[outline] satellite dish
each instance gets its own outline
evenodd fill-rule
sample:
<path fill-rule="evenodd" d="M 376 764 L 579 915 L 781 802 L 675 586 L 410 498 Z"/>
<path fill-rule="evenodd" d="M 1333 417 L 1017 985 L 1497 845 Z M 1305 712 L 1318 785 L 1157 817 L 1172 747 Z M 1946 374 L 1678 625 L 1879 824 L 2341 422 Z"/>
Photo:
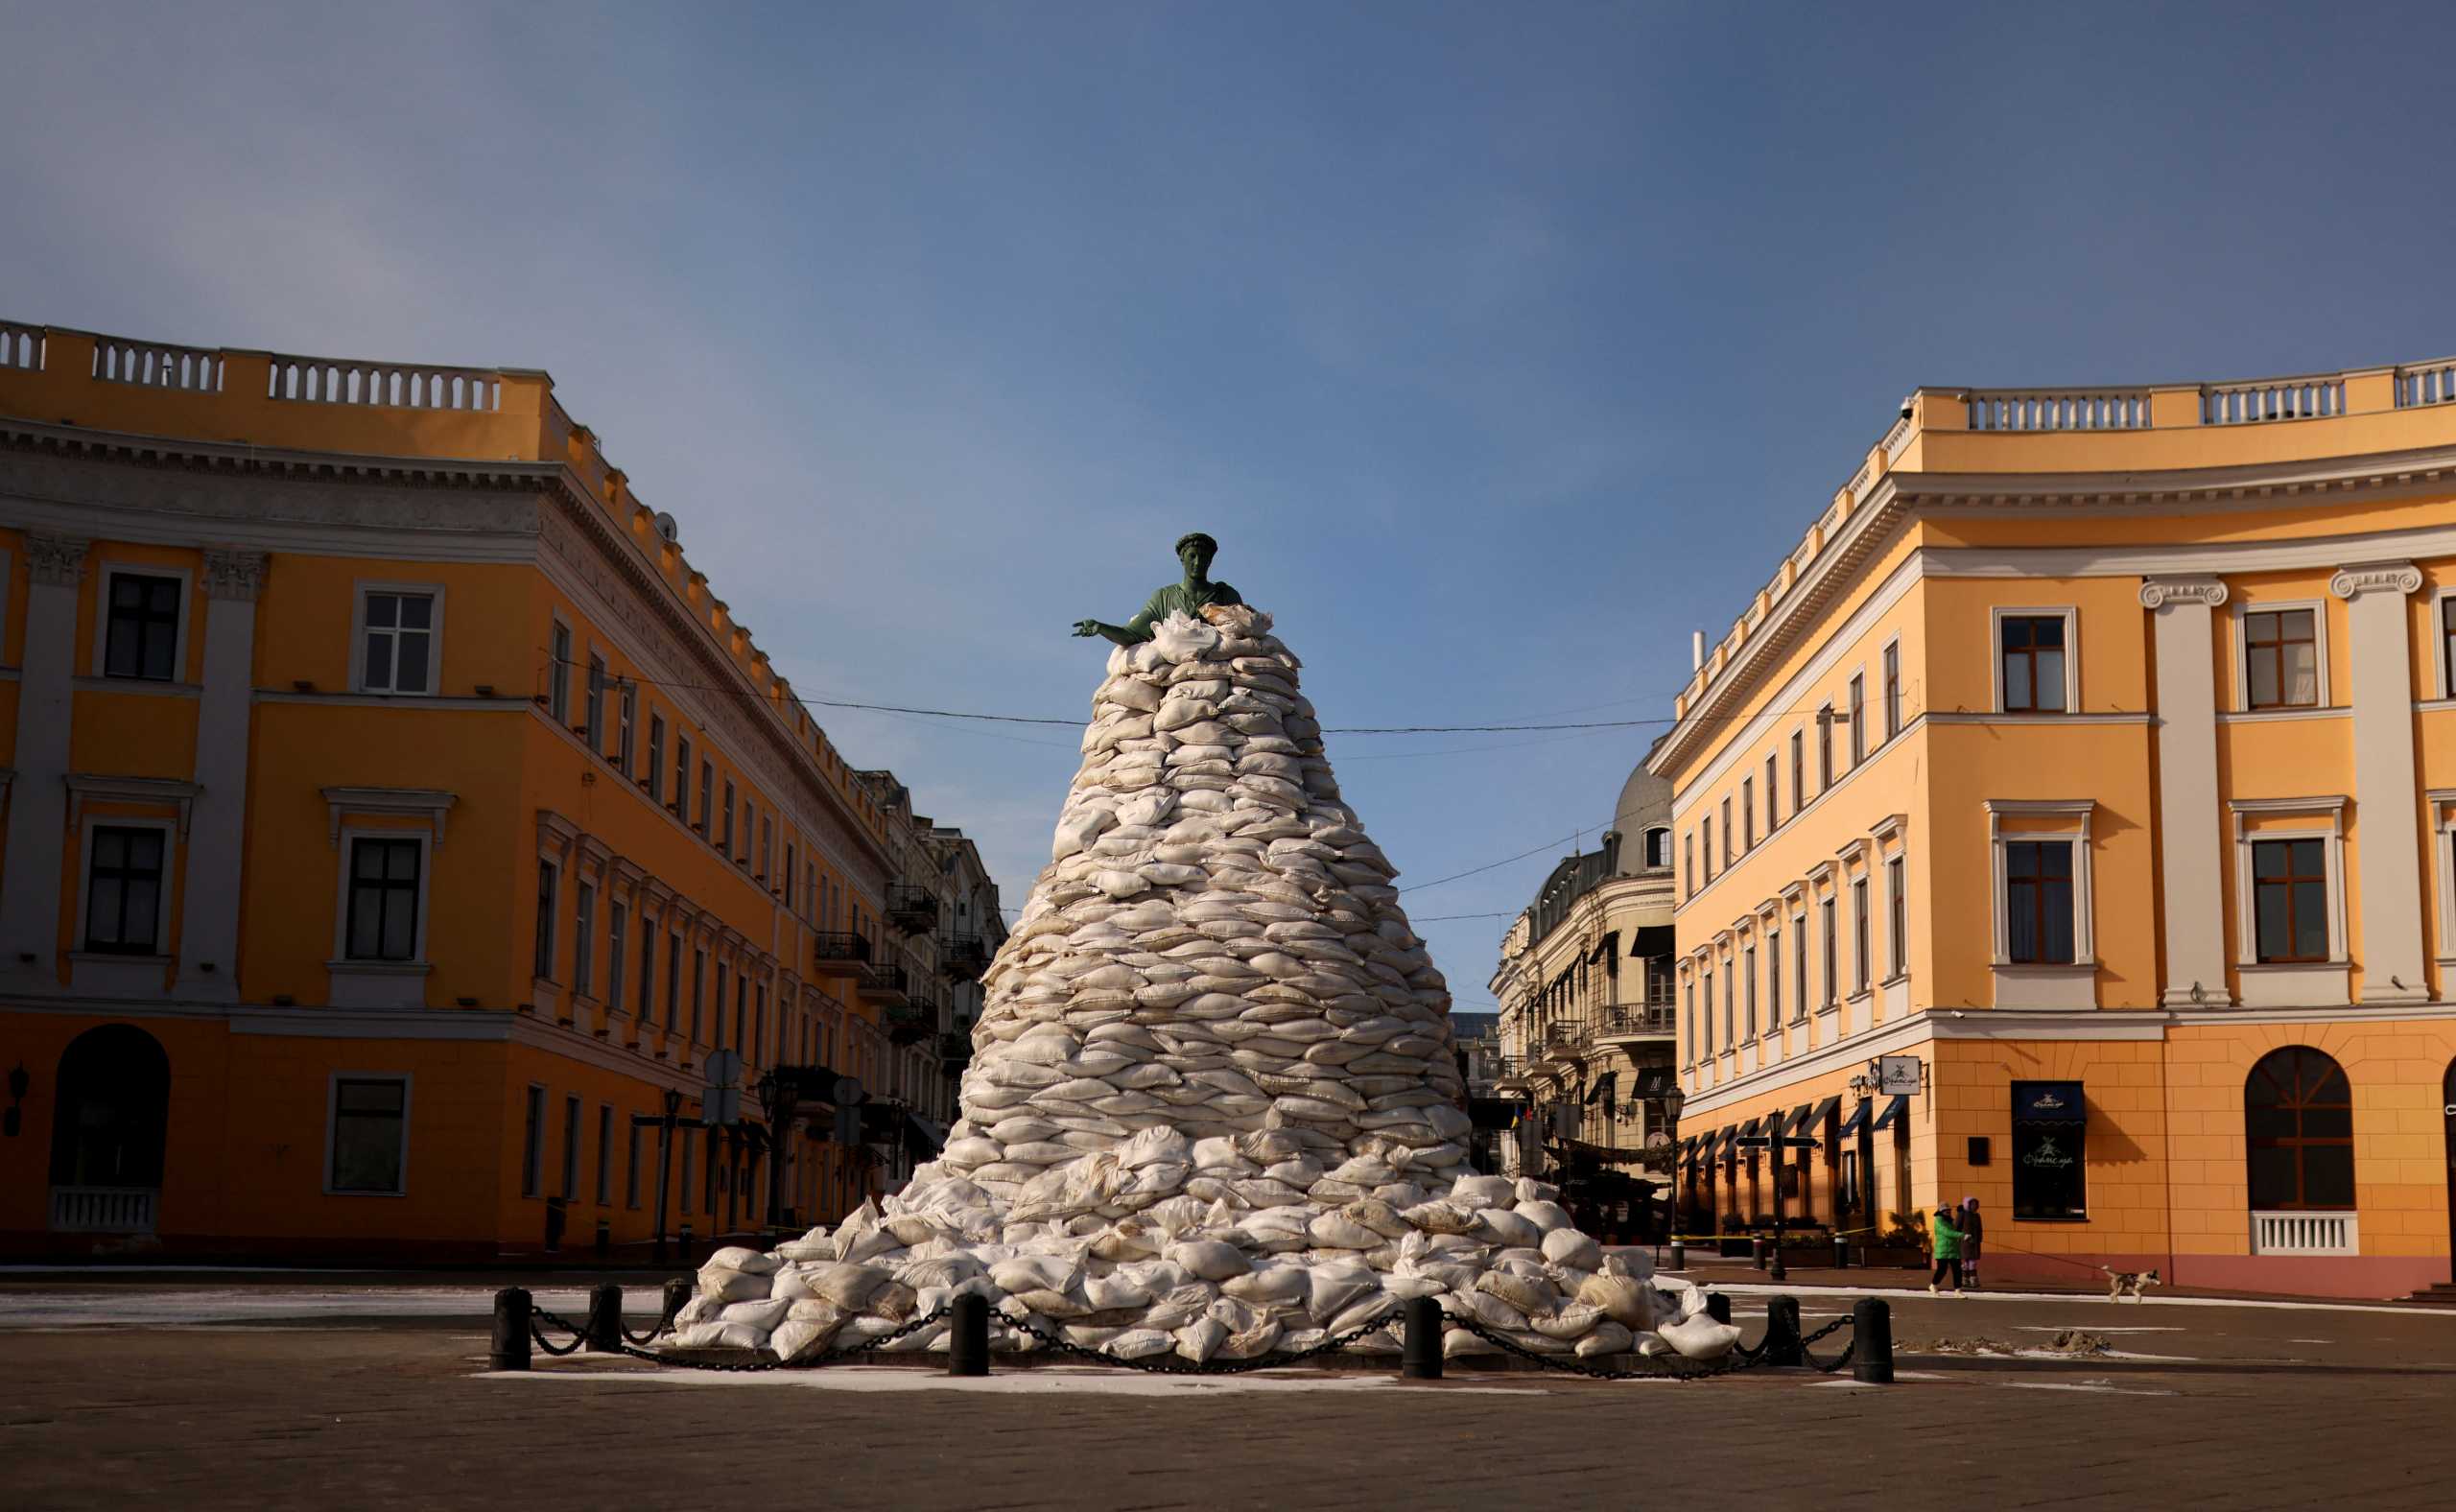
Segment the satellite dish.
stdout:
<path fill-rule="evenodd" d="M 678 542 L 678 527 L 674 518 L 670 512 L 658 511 L 654 517 L 655 526 L 661 538 L 668 543 Z"/>

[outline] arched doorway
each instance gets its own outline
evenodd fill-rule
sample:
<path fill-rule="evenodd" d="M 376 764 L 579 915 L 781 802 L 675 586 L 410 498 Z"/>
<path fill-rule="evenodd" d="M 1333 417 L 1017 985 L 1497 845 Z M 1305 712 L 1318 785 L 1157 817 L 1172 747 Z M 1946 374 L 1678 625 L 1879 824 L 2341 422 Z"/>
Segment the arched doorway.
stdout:
<path fill-rule="evenodd" d="M 2447 1164 L 2451 1284 L 2456 1284 L 2456 1061 L 2451 1061 L 2443 1082 L 2444 1146 Z"/>
<path fill-rule="evenodd" d="M 154 1230 L 164 1165 L 170 1071 L 167 1053 L 153 1035 L 131 1025 L 114 1024 L 90 1029 L 70 1043 L 59 1060 L 50 1166 L 51 1227 L 59 1232 L 149 1233 Z"/>
<path fill-rule="evenodd" d="M 2249 1206 L 2254 1217 L 2253 1251 L 2256 1254 L 2318 1255 L 2357 1253 L 2355 1158 L 2350 1084 L 2340 1063 L 2316 1048 L 2297 1045 L 2277 1048 L 2255 1064 L 2246 1079 L 2244 1101 Z"/>

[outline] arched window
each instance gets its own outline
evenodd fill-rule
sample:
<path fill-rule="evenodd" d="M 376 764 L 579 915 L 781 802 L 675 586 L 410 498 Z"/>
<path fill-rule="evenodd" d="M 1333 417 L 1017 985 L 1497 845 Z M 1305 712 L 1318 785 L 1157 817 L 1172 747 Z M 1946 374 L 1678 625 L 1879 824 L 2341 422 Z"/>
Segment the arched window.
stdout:
<path fill-rule="evenodd" d="M 2350 1085 L 2342 1068 L 2327 1054 L 2308 1047 L 2289 1046 L 2272 1051 L 2255 1065 L 2245 1084 L 2245 1113 L 2250 1205 L 2253 1210 L 2350 1209 L 2356 1206 Z"/>
<path fill-rule="evenodd" d="M 1644 833 L 1643 863 L 1647 869 L 1664 869 L 1671 866 L 1670 830 L 1665 827 L 1650 827 Z"/>

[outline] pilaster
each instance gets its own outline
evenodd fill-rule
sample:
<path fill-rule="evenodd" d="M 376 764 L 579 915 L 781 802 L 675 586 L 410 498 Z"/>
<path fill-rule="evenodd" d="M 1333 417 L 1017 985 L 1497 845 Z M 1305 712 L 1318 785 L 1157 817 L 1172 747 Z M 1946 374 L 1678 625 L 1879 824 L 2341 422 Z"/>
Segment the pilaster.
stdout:
<path fill-rule="evenodd" d="M 58 952 L 61 880 L 65 868 L 66 816 L 78 602 L 91 544 L 83 538 L 35 532 L 26 536 L 29 570 L 14 770 L 11 789 L 6 874 L 0 877 L 0 979 L 26 990 L 49 992 L 59 990 Z"/>
<path fill-rule="evenodd" d="M 2163 976 L 2160 1003 L 2165 1007 L 2228 1006 L 2232 1002 L 2227 987 L 2223 905 L 2220 885 L 2226 860 L 2220 825 L 2213 655 L 2214 612 L 2230 597 L 2226 582 L 2214 578 L 2148 579 L 2139 589 L 2139 601 L 2151 615 L 2155 654 L 2159 800 L 2158 842 L 2163 921 Z"/>
<path fill-rule="evenodd" d="M 210 548 L 204 554 L 202 581 L 207 598 L 195 775 L 198 784 L 181 896 L 184 900 L 177 987 L 181 997 L 235 1002 L 239 995 L 237 956 L 252 699 L 255 609 L 269 561 L 264 553 Z"/>
<path fill-rule="evenodd" d="M 2403 1004 L 2428 1001 L 2422 921 L 2419 800 L 2414 742 L 2413 679 L 2406 597 L 2421 588 L 2421 575 L 2410 561 L 2352 565 L 2334 574 L 2329 592 L 2348 602 L 2354 752 L 2354 804 L 2361 889 L 2363 1004 Z"/>

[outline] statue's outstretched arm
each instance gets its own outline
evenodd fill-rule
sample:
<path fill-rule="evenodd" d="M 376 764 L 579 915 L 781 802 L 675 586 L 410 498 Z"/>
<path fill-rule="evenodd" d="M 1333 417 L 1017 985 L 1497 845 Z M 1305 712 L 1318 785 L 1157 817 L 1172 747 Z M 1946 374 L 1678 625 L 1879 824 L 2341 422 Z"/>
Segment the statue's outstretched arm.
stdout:
<path fill-rule="evenodd" d="M 1146 603 L 1143 610 L 1122 626 L 1091 619 L 1076 622 L 1073 634 L 1079 637 L 1101 636 L 1120 646 L 1132 646 L 1149 641 L 1152 637 L 1152 626 L 1161 617 L 1155 594 L 1154 601 Z"/>

